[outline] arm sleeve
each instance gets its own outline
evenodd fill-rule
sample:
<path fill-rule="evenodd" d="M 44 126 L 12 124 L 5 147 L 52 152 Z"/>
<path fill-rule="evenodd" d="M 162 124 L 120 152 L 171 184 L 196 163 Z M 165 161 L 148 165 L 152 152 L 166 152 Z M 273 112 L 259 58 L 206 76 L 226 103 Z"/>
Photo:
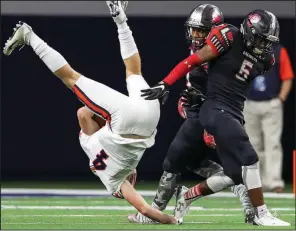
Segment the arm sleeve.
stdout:
<path fill-rule="evenodd" d="M 218 56 L 222 54 L 230 48 L 233 40 L 233 33 L 229 27 L 228 25 L 222 24 L 222 25 L 215 27 L 211 30 L 206 40 L 206 43 L 213 49 L 214 53 Z"/>
<path fill-rule="evenodd" d="M 174 68 L 163 80 L 163 82 L 168 83 L 166 84 L 171 85 L 173 84 L 184 76 L 197 65 L 200 64 L 200 59 L 198 55 L 199 54 L 194 53 L 182 61 L 178 64 Z"/>
<path fill-rule="evenodd" d="M 290 60 L 287 50 L 284 48 L 282 48 L 280 52 L 279 63 L 279 71 L 280 77 L 282 81 L 287 80 L 294 78 L 294 75 Z"/>

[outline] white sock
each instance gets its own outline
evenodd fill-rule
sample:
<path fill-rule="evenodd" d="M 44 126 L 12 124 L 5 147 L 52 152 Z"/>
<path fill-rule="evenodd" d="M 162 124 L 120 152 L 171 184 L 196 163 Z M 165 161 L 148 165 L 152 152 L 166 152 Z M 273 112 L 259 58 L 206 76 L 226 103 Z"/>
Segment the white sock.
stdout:
<path fill-rule="evenodd" d="M 259 219 L 264 216 L 266 215 L 267 211 L 267 207 L 265 204 L 261 206 L 259 206 L 255 209 L 257 209 L 257 214 Z"/>
<path fill-rule="evenodd" d="M 31 32 L 26 35 L 25 42 L 32 47 L 34 51 L 40 58 L 51 71 L 54 72 L 61 68 L 62 67 L 67 64 L 67 62 L 61 54 L 49 46 L 39 37 L 33 32 Z"/>
<path fill-rule="evenodd" d="M 119 37 L 121 55 L 123 60 L 128 58 L 137 53 L 138 53 L 138 50 L 132 34 L 132 32 L 126 22 L 119 24 L 117 24 L 118 30 L 118 39 Z"/>

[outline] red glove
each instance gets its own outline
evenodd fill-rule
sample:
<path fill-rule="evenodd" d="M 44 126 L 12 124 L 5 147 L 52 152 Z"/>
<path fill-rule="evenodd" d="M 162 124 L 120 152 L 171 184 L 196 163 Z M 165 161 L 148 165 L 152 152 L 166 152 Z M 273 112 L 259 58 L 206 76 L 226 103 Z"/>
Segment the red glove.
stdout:
<path fill-rule="evenodd" d="M 187 99 L 184 97 L 180 97 L 179 101 L 178 102 L 178 111 L 180 115 L 183 119 L 186 119 L 186 112 L 184 106 L 185 102 L 183 102 Z"/>
<path fill-rule="evenodd" d="M 216 145 L 214 137 L 208 133 L 206 132 L 208 131 L 204 130 L 204 134 L 203 135 L 204 141 L 208 147 L 213 148 L 211 149 L 215 149 L 216 147 Z"/>

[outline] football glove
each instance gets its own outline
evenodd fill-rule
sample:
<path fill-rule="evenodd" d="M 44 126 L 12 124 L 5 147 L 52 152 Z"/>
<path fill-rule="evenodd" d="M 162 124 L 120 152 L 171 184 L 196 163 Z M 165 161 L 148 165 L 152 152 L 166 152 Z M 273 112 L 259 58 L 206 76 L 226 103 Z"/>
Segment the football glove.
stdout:
<path fill-rule="evenodd" d="M 144 89 L 140 91 L 144 94 L 140 95 L 146 100 L 151 100 L 160 99 L 163 106 L 168 99 L 169 95 L 169 85 L 166 83 L 162 81 L 160 82 L 154 86 L 148 89 Z"/>
<path fill-rule="evenodd" d="M 182 105 L 186 108 L 194 107 L 200 107 L 204 101 L 205 99 L 205 95 L 200 91 L 194 88 L 188 88 L 184 90 L 183 90 L 181 94 L 181 101 L 185 103 Z"/>
<path fill-rule="evenodd" d="M 213 148 L 211 149 L 216 149 L 216 144 L 214 136 L 210 135 L 206 130 L 204 130 L 204 134 L 203 135 L 204 141 L 208 147 Z"/>
<path fill-rule="evenodd" d="M 180 116 L 184 119 L 185 119 L 187 118 L 186 109 L 184 106 L 186 99 L 187 98 L 181 97 L 178 101 L 178 106 L 177 108 Z"/>

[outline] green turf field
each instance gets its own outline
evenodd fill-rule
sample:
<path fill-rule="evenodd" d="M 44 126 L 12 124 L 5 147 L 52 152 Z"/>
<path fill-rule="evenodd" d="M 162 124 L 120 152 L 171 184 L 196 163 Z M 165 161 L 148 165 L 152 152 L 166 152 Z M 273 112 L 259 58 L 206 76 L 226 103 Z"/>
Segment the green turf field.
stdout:
<path fill-rule="evenodd" d="M 63 189 L 105 189 L 105 186 L 96 178 L 93 179 L 95 180 L 81 181 L 54 181 L 50 182 L 46 181 L 4 181 L 1 182 L 1 188 L 41 188 L 48 189 L 52 188 Z M 136 189 L 139 190 L 156 190 L 157 187 L 159 182 L 157 181 L 146 181 L 138 180 L 136 184 Z M 182 181 L 182 184 L 188 186 L 186 187 L 191 187 L 197 184 L 199 182 L 197 181 Z M 292 193 L 292 184 L 287 183 L 283 191 L 283 192 L 288 193 Z"/>
<path fill-rule="evenodd" d="M 244 219 L 240 204 L 236 198 L 203 198 L 193 203 L 191 212 L 184 218 L 184 222 L 181 226 L 169 225 L 154 225 L 132 224 L 128 222 L 127 215 L 136 212 L 126 201 L 114 198 L 106 197 L 7 197 L 3 197 L 1 203 L 1 229 L 253 229 L 264 229 L 264 227 L 258 227 L 244 224 Z M 281 227 L 281 229 L 295 229 L 295 203 L 294 199 L 266 199 L 267 204 L 272 211 L 276 210 L 278 217 L 293 224 L 291 227 Z M 169 209 L 165 212 L 172 215 L 172 209 L 176 199 L 172 199 Z M 153 198 L 145 198 L 150 204 Z"/>

